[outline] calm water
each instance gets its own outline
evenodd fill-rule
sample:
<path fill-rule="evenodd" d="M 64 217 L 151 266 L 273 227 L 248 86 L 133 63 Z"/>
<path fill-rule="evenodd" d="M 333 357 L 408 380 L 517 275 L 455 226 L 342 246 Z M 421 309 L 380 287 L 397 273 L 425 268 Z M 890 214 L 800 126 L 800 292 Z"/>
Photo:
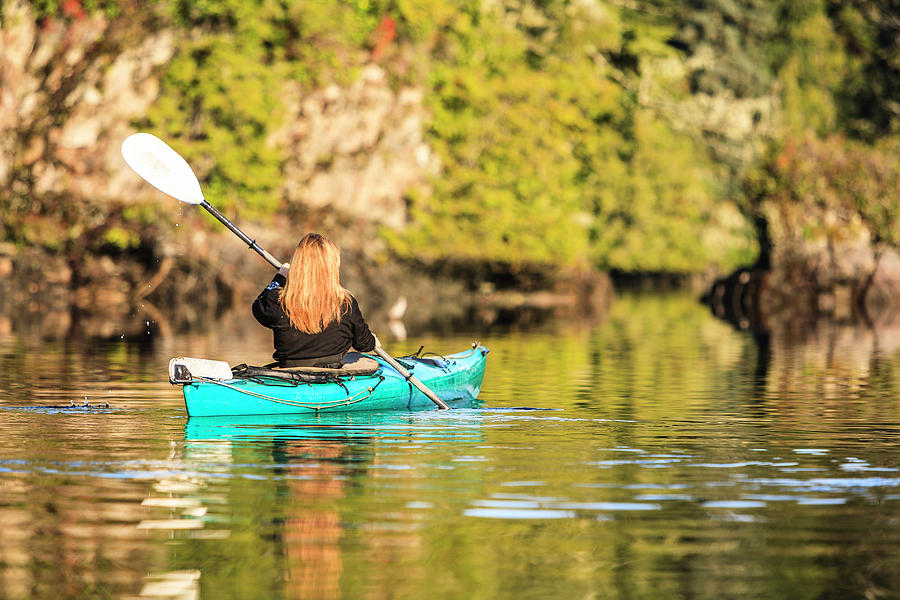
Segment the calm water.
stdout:
<path fill-rule="evenodd" d="M 900 424 L 900 354 L 889 343 L 864 331 L 826 327 L 801 339 L 770 338 L 763 343 L 714 319 L 688 296 L 621 296 L 597 323 L 552 322 L 533 327 L 428 337 L 388 345 L 393 351 L 461 350 L 476 338 L 491 348 L 480 409 L 299 419 L 187 420 L 179 391 L 166 381 L 166 363 L 171 356 L 187 355 L 261 364 L 270 359 L 267 333 L 228 321 L 215 336 L 150 335 L 150 344 L 122 338 L 102 343 L 41 341 L 39 335 L 0 337 L 0 598 L 655 598 L 875 598 L 900 596 L 900 463 L 896 445 Z M 86 400 L 95 408 L 59 408 Z"/>

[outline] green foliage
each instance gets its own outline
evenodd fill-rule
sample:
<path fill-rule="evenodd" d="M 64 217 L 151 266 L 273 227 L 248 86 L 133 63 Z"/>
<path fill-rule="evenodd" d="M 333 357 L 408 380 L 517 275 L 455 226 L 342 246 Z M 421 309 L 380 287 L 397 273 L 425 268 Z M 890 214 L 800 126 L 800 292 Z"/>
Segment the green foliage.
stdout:
<path fill-rule="evenodd" d="M 226 211 L 258 218 L 281 210 L 285 150 L 277 141 L 291 116 L 286 98 L 332 82 L 348 84 L 371 56 L 380 23 L 388 16 L 396 23 L 397 38 L 383 63 L 393 81 L 422 86 L 432 116 L 426 139 L 439 158 L 441 170 L 428 189 L 409 191 L 409 227 L 384 233 L 397 254 L 425 259 L 476 261 L 524 266 L 613 269 L 631 272 L 725 270 L 750 261 L 755 251 L 748 222 L 737 211 L 754 214 L 729 185 L 753 163 L 756 137 L 731 137 L 741 120 L 769 119 L 740 107 L 743 100 L 772 99 L 771 138 L 840 132 L 871 143 L 898 133 L 900 118 L 896 92 L 900 78 L 900 43 L 892 4 L 860 0 L 716 0 L 617 2 L 366 0 L 303 2 L 292 0 L 157 0 L 143 7 L 149 24 L 180 29 L 176 54 L 163 70 L 161 96 L 138 126 L 166 138 L 193 165 L 209 198 Z M 871 150 L 848 144 L 849 155 L 861 157 L 846 186 L 834 184 L 834 192 L 849 194 L 880 239 L 890 240 L 895 208 L 881 188 L 861 191 L 862 173 L 872 173 L 876 183 L 891 163 L 885 141 Z M 95 10 L 121 15 L 134 7 L 122 0 L 38 0 L 32 5 L 36 18 L 76 19 Z M 3 225 L 7 236 L 19 242 L 65 247 L 72 238 L 54 239 L 38 221 L 8 217 Z M 721 106 L 720 120 L 685 120 L 678 109 Z M 150 227 L 155 219 L 139 211 L 121 215 L 125 222 Z M 106 234 L 112 247 L 133 247 L 133 242 L 113 227 Z M 806 185 L 800 180 L 779 182 L 780 189 Z M 53 211 L 26 210 L 50 219 Z M 33 202 L 28 197 L 3 202 Z"/>
<path fill-rule="evenodd" d="M 392 4 L 362 1 L 319 4 L 236 0 L 178 1 L 168 5 L 174 23 L 193 30 L 166 69 L 163 94 L 143 125 L 167 137 L 197 170 L 207 195 L 225 208 L 259 216 L 279 209 L 283 150 L 268 140 L 287 117 L 282 97 L 290 80 L 315 85 L 351 72 L 383 14 L 395 17 L 402 40 L 428 53 L 416 63 L 428 89 L 427 99 L 432 115 L 428 140 L 441 159 L 442 171 L 429 193 L 410 193 L 410 225 L 406 231 L 385 233 L 397 253 L 428 259 L 452 259 L 583 268 L 592 266 L 633 271 L 699 271 L 713 264 L 729 269 L 753 253 L 746 224 L 717 218 L 730 210 L 717 205 L 716 168 L 687 134 L 677 132 L 656 114 L 641 107 L 636 95 L 643 60 L 678 56 L 666 42 L 676 31 L 666 19 L 641 20 L 615 7 L 564 2 L 537 6 L 514 2 L 492 7 L 468 2 L 442 3 L 412 0 Z"/>
<path fill-rule="evenodd" d="M 845 72 L 841 86 L 836 95 L 838 108 L 846 131 L 855 137 L 870 142 L 876 141 L 883 136 L 890 137 L 900 134 L 900 103 L 896 100 L 900 87 L 900 30 L 897 19 L 900 4 L 895 0 L 891 2 L 873 2 L 869 0 L 841 0 L 830 2 L 829 12 L 835 31 L 841 38 L 843 47 L 853 68 Z"/>
<path fill-rule="evenodd" d="M 579 190 L 573 185 L 580 169 L 569 134 L 583 117 L 565 96 L 573 91 L 556 87 L 552 76 L 517 65 L 502 54 L 513 52 L 520 38 L 499 36 L 487 48 L 481 65 L 442 64 L 433 71 L 431 84 L 436 93 L 432 107 L 434 117 L 429 131 L 446 170 L 435 183 L 435 198 L 413 205 L 414 227 L 408 239 L 413 251 L 512 262 L 523 260 L 569 263 L 584 255 L 588 228 L 578 221 L 581 211 Z M 491 65 L 504 62 L 508 71 L 502 75 L 490 76 Z"/>
<path fill-rule="evenodd" d="M 900 81 L 900 39 L 897 29 L 897 3 L 863 0 L 811 0 L 800 2 L 786 0 L 780 4 L 777 35 L 765 44 L 762 59 L 768 61 L 782 91 L 785 120 L 790 134 L 798 135 L 810 129 L 822 137 L 839 131 L 871 143 L 884 136 L 889 137 L 900 133 L 900 106 L 895 100 Z"/>
<path fill-rule="evenodd" d="M 726 91 L 739 98 L 762 96 L 769 91 L 772 77 L 768 65 L 767 54 L 771 51 L 769 43 L 778 36 L 777 10 L 779 3 L 771 0 L 746 0 L 739 3 L 732 0 L 701 0 L 693 2 L 668 3 L 665 10 L 677 24 L 677 33 L 668 40 L 670 44 L 683 50 L 691 57 L 715 56 L 714 60 L 699 60 L 690 72 L 690 84 L 695 93 L 715 95 Z"/>
<path fill-rule="evenodd" d="M 153 225 L 159 221 L 158 206 L 147 204 L 132 204 L 122 209 L 121 217 L 124 222 L 131 223 L 145 227 Z"/>
<path fill-rule="evenodd" d="M 141 243 L 141 239 L 137 232 L 121 227 L 115 226 L 106 230 L 103 235 L 101 241 L 103 245 L 109 246 L 118 251 L 131 249 L 139 247 Z"/>
<path fill-rule="evenodd" d="M 820 12 L 798 22 L 793 22 L 788 26 L 786 39 L 790 40 L 790 54 L 780 67 L 778 77 L 783 87 L 784 116 L 790 131 L 800 135 L 809 128 L 821 135 L 826 135 L 839 127 L 839 116 L 835 100 L 838 91 L 847 73 L 855 70 L 850 58 L 841 50 L 839 41 L 826 16 Z"/>
<path fill-rule="evenodd" d="M 29 215 L 22 218 L 17 229 L 18 235 L 13 239 L 27 246 L 37 246 L 45 248 L 51 251 L 57 251 L 63 249 L 68 237 L 68 231 L 61 231 L 60 224 L 53 218 L 41 215 Z"/>
<path fill-rule="evenodd" d="M 809 137 L 799 144 L 789 143 L 773 152 L 767 161 L 747 178 L 748 195 L 760 202 L 767 201 L 790 207 L 819 207 L 842 217 L 844 222 L 838 227 L 846 227 L 848 223 L 859 221 L 869 229 L 874 240 L 900 247 L 900 198 L 896 195 L 900 182 L 900 138 L 888 139 L 873 147 L 833 136 L 825 140 Z M 823 224 L 810 222 L 809 227 L 822 227 Z"/>
<path fill-rule="evenodd" d="M 285 159 L 284 150 L 271 141 L 270 136 L 286 123 L 287 113 L 284 99 L 292 80 L 315 85 L 328 73 L 344 71 L 338 57 L 342 50 L 358 48 L 376 21 L 362 3 L 290 3 L 271 0 L 210 0 L 190 2 L 183 0 L 168 5 L 174 22 L 195 32 L 181 43 L 163 78 L 163 92 L 144 123 L 145 128 L 162 134 L 197 170 L 207 195 L 225 208 L 240 208 L 251 215 L 269 215 L 280 207 L 281 166 Z"/>
<path fill-rule="evenodd" d="M 37 19 L 54 18 L 76 19 L 82 18 L 84 14 L 101 11 L 110 16 L 119 15 L 122 4 L 121 0 L 34 0 L 31 5 Z M 0 3 L 0 14 L 2 14 L 2 3 Z"/>
<path fill-rule="evenodd" d="M 629 164 L 628 184 L 597 217 L 602 220 L 596 247 L 596 262 L 605 268 L 625 271 L 694 272 L 710 265 L 731 268 L 752 261 L 756 251 L 752 231 L 740 217 L 735 205 L 721 201 L 715 196 L 714 168 L 689 138 L 675 134 L 666 124 L 644 110 L 636 114 L 635 133 L 635 152 Z"/>
<path fill-rule="evenodd" d="M 209 33 L 184 42 L 169 65 L 163 79 L 164 92 L 147 117 L 146 127 L 163 135 L 197 168 L 198 174 L 205 182 L 206 194 L 226 207 L 245 203 L 250 210 L 265 211 L 277 207 L 280 157 L 278 150 L 266 144 L 266 134 L 281 122 L 284 110 L 280 98 L 286 71 L 266 53 L 266 34 L 271 34 L 264 10 L 252 11 L 250 4 L 236 3 L 249 9 L 234 16 L 242 23 L 237 32 Z"/>
<path fill-rule="evenodd" d="M 460 7 L 457 18 L 440 25 L 430 41 L 435 62 L 430 73 L 431 142 L 440 155 L 443 169 L 431 196 L 411 196 L 412 227 L 390 237 L 397 252 L 430 259 L 451 256 L 490 261 L 645 271 L 694 272 L 715 264 L 727 269 L 752 256 L 751 234 L 745 223 L 724 225 L 716 219 L 715 168 L 688 135 L 678 133 L 651 112 L 642 109 L 632 89 L 637 87 L 641 56 L 667 57 L 675 53 L 663 42 L 673 31 L 657 23 L 643 28 L 627 25 L 618 10 L 607 6 L 584 7 L 573 3 L 553 3 L 540 11 L 530 4 L 509 2 L 501 9 L 471 13 Z M 703 235 L 712 228 L 718 235 Z"/>

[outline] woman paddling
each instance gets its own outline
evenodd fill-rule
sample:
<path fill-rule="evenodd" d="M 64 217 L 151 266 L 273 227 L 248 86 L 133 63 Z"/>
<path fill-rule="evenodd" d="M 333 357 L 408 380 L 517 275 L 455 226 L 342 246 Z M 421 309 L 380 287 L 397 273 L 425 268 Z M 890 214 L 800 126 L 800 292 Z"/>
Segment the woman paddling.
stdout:
<path fill-rule="evenodd" d="M 356 300 L 340 283 L 340 251 L 337 246 L 320 234 L 310 233 L 302 238 L 295 249 L 290 263 L 285 263 L 252 305 L 252 313 L 259 323 L 273 330 L 275 352 L 273 356 L 279 367 L 312 367 L 341 368 L 345 354 L 352 348 L 363 353 L 371 351 L 380 345 L 364 319 Z"/>

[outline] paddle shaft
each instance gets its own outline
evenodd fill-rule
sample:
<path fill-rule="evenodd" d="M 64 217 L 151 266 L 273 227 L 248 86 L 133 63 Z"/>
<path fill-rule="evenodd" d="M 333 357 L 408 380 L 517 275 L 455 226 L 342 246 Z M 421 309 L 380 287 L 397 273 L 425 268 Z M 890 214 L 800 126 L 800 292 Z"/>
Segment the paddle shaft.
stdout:
<path fill-rule="evenodd" d="M 278 270 L 283 264 L 266 251 L 254 240 L 250 238 L 227 218 L 207 201 L 203 200 L 200 205 L 228 228 L 250 247 Z M 374 351 L 402 376 L 430 399 L 441 409 L 451 408 L 432 391 L 415 377 L 377 344 Z"/>
<path fill-rule="evenodd" d="M 407 380 L 417 388 L 437 405 L 442 410 L 451 408 L 437 396 L 437 395 L 421 382 L 378 345 L 376 345 L 375 352 L 384 360 Z"/>

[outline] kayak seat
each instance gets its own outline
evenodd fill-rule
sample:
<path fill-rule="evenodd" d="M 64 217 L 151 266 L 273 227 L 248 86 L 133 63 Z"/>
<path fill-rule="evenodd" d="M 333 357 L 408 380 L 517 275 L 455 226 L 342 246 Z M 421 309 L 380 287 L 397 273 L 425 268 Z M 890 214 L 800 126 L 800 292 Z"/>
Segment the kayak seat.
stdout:
<path fill-rule="evenodd" d="M 329 375 L 337 377 L 359 376 L 372 375 L 377 371 L 380 365 L 376 360 L 364 354 L 356 352 L 348 352 L 344 358 L 342 368 L 308 367 L 273 367 L 273 370 L 296 373 Z"/>

